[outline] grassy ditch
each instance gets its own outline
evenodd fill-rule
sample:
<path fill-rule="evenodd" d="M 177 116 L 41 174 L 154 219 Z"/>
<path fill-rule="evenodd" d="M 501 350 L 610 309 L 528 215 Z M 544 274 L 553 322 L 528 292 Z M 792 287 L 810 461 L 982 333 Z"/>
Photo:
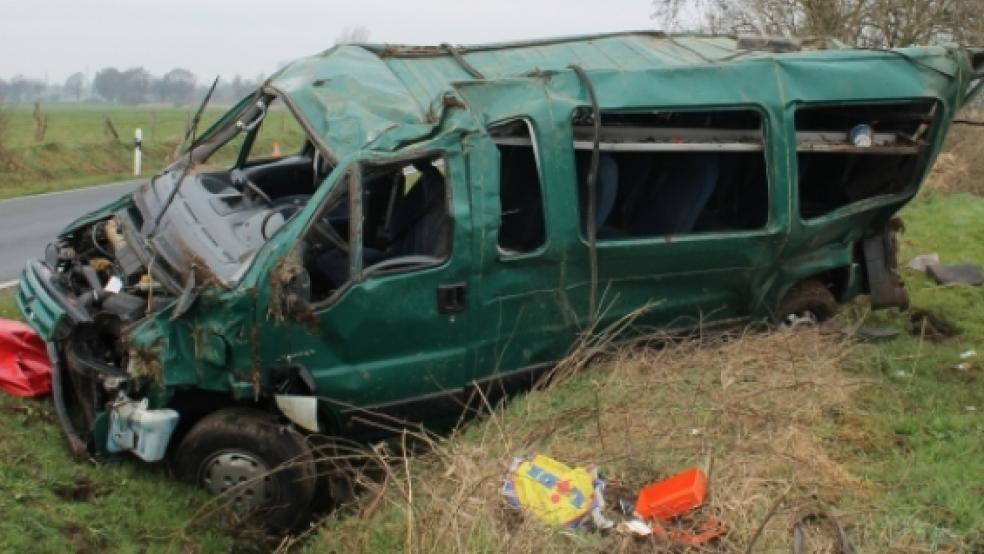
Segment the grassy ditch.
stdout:
<path fill-rule="evenodd" d="M 367 482 L 365 496 L 348 512 L 331 517 L 304 547 L 306 551 L 371 552 L 662 552 L 671 546 L 658 541 L 640 542 L 620 535 L 547 528 L 505 506 L 498 488 L 513 457 L 541 452 L 573 465 L 598 464 L 609 482 L 610 503 L 622 493 L 631 499 L 642 485 L 693 465 L 709 469 L 712 495 L 705 511 L 720 517 L 731 530 L 719 546 L 723 552 L 781 552 L 790 550 L 790 529 L 797 516 L 820 509 L 840 520 L 858 552 L 974 552 L 984 547 L 984 496 L 979 477 L 984 474 L 984 372 L 984 288 L 940 288 L 919 274 L 906 274 L 915 307 L 928 310 L 953 322 L 961 331 L 956 337 L 930 340 L 924 327 L 899 310 L 870 314 L 862 301 L 848 308 L 840 321 L 822 329 L 764 334 L 704 336 L 658 349 L 617 349 L 545 390 L 531 393 L 449 439 L 421 437 L 432 453 L 406 458 L 399 446 L 373 452 L 373 463 L 385 466 L 384 479 Z M 984 263 L 984 200 L 967 195 L 929 195 L 907 209 L 902 258 L 934 250 L 947 262 Z M 886 344 L 860 344 L 842 332 L 864 322 L 902 329 L 900 338 Z M 958 370 L 961 352 L 979 352 Z M 577 356 L 567 363 L 579 368 Z"/>
<path fill-rule="evenodd" d="M 0 515 L 0 552 L 190 552 L 267 551 L 269 544 L 253 533 L 233 528 L 211 517 L 206 496 L 199 491 L 168 479 L 163 467 L 122 459 L 100 463 L 73 461 L 57 426 L 53 408 L 48 399 L 19 399 L 0 393 Z M 0 291 L 0 318 L 19 319 L 12 290 Z"/>
<path fill-rule="evenodd" d="M 899 310 L 869 313 L 863 301 L 848 307 L 839 322 L 822 328 L 768 334 L 739 332 L 674 341 L 662 348 L 624 348 L 589 357 L 605 336 L 565 362 L 563 375 L 547 390 L 530 393 L 450 437 L 409 436 L 426 451 L 405 457 L 400 438 L 368 455 L 381 469 L 352 508 L 331 516 L 303 536 L 283 542 L 281 548 L 313 552 L 661 552 L 669 545 L 590 531 L 550 529 L 504 506 L 498 488 L 513 457 L 541 452 L 573 465 L 598 464 L 608 483 L 609 503 L 621 495 L 631 498 L 642 485 L 695 464 L 709 469 L 711 497 L 705 510 L 720 517 L 730 527 L 719 552 L 789 552 L 791 522 L 806 511 L 823 510 L 840 520 L 858 552 L 975 552 L 984 548 L 984 420 L 984 287 L 939 287 L 920 274 L 905 271 L 914 306 L 951 321 L 960 332 L 946 339 Z M 270 550 L 272 543 L 200 515 L 210 509 L 203 494 L 167 479 L 163 469 L 127 459 L 97 464 L 74 463 L 63 446 L 48 402 L 0 397 L 0 514 L 0 551 L 187 551 Z M 921 197 L 902 213 L 908 227 L 902 238 L 902 260 L 933 250 L 947 263 L 970 262 L 984 265 L 984 198 L 930 193 Z M 894 342 L 864 345 L 843 333 L 861 322 L 902 330 Z M 0 317 L 16 317 L 11 291 L 0 292 Z M 973 350 L 979 355 L 963 360 L 960 354 Z"/>

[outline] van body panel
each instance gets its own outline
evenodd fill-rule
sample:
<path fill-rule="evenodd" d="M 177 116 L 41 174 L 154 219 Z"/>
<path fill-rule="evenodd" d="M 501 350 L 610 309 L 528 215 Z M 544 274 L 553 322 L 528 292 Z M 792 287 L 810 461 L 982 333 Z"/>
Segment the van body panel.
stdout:
<path fill-rule="evenodd" d="M 150 399 L 150 409 L 173 408 L 190 422 L 218 408 L 244 404 L 278 412 L 274 396 L 315 396 L 322 432 L 371 437 L 410 421 L 445 422 L 531 384 L 569 351 L 579 338 L 645 306 L 635 329 L 690 327 L 741 318 L 769 316 L 789 288 L 806 279 L 821 278 L 843 302 L 868 289 L 862 242 L 890 231 L 896 214 L 917 193 L 980 69 L 980 52 L 930 46 L 881 51 L 836 48 L 790 52 L 740 49 L 735 38 L 638 32 L 483 46 L 341 45 L 286 66 L 201 136 L 176 163 L 133 197 L 159 193 L 154 205 L 125 198 L 75 222 L 58 238 L 60 249 L 24 269 L 17 304 L 56 353 L 56 371 L 79 382 L 77 396 L 56 391 L 56 400 L 81 417 L 59 419 L 69 436 L 106 437 L 108 394 Z M 617 176 L 628 170 L 616 153 L 662 152 L 664 163 L 677 152 L 732 149 L 761 154 L 766 182 L 761 221 L 748 228 L 690 228 L 685 232 L 598 238 L 597 279 L 593 284 L 579 165 L 595 146 L 584 134 L 598 118 L 608 133 L 635 126 L 644 140 L 604 143 Z M 528 145 L 535 151 L 544 222 L 542 243 L 526 252 L 502 248 L 502 154 L 489 129 L 517 119 L 529 127 Z M 162 238 L 155 225 L 171 204 L 157 187 L 170 183 L 179 207 L 189 186 L 229 222 L 222 240 L 244 242 L 231 249 L 213 237 L 211 248 L 227 265 L 219 279 L 180 228 L 168 228 L 167 248 L 183 254 L 183 267 L 162 267 L 153 242 Z M 291 163 L 290 194 L 278 193 L 276 160 L 245 161 L 271 103 L 277 101 L 302 126 L 307 144 Z M 700 126 L 700 120 L 735 111 L 756 114 L 758 139 L 727 141 L 749 129 Z M 441 232 L 414 250 L 403 244 L 400 210 L 416 202 L 429 227 L 409 217 L 405 231 Z M 245 132 L 245 146 L 233 169 L 202 168 L 210 155 Z M 882 188 L 866 186 L 882 166 L 898 168 Z M 392 197 L 363 197 L 372 182 Z M 448 192 L 441 212 L 433 201 L 434 189 Z M 120 293 L 108 286 L 111 276 L 124 282 Z M 448 251 L 425 250 L 444 240 Z M 375 179 L 387 170 L 388 189 Z"/>

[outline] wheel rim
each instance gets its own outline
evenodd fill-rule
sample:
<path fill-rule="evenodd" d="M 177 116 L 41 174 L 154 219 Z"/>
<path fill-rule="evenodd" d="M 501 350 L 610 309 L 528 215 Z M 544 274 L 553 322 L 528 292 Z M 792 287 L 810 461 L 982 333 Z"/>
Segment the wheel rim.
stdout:
<path fill-rule="evenodd" d="M 233 509 L 239 512 L 252 511 L 272 503 L 276 496 L 276 486 L 268 467 L 260 458 L 248 452 L 242 451 L 224 451 L 211 456 L 202 466 L 200 482 L 203 488 L 213 495 L 226 495 Z"/>

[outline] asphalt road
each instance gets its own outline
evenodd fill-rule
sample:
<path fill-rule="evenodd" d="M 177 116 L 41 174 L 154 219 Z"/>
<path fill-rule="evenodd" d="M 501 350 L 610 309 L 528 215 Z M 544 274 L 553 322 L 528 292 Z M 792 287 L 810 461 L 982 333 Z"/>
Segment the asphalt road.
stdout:
<path fill-rule="evenodd" d="M 135 180 L 69 191 L 23 197 L 0 201 L 0 288 L 11 286 L 19 276 L 27 260 L 42 257 L 47 244 L 53 240 L 62 228 L 76 218 L 98 208 L 135 189 L 142 180 Z"/>

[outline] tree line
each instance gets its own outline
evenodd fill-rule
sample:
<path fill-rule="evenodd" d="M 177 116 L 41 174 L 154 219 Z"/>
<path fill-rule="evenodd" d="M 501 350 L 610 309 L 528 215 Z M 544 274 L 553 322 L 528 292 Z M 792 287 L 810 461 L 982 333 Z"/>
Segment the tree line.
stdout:
<path fill-rule="evenodd" d="M 171 104 L 177 106 L 197 103 L 204 95 L 212 80 L 200 81 L 195 74 L 185 68 L 176 68 L 160 76 L 155 76 L 143 67 L 137 67 L 121 70 L 114 67 L 107 67 L 97 71 L 91 79 L 84 72 L 77 72 L 69 76 L 64 82 L 52 83 L 39 79 L 18 75 L 8 80 L 0 78 L 0 100 L 10 103 L 31 103 L 39 100 L 67 102 L 106 102 L 124 105 L 137 105 L 151 103 Z M 264 78 L 263 74 L 249 79 L 236 74 L 232 79 L 220 79 L 212 100 L 217 103 L 232 103 L 259 87 Z"/>

